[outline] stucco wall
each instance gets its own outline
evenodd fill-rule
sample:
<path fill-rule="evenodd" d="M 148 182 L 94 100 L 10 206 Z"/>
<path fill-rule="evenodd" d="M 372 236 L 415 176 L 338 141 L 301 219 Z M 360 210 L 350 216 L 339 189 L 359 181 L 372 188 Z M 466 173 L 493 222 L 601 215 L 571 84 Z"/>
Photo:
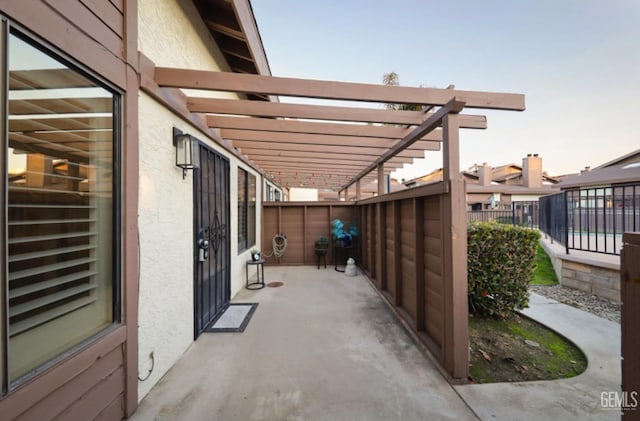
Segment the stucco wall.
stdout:
<path fill-rule="evenodd" d="M 139 196 L 140 262 L 139 347 L 139 376 L 145 378 L 151 366 L 150 353 L 154 353 L 155 367 L 149 378 L 139 383 L 139 400 L 143 398 L 187 349 L 193 340 L 194 313 L 193 304 L 193 255 L 194 251 L 193 218 L 193 187 L 192 171 L 183 181 L 182 170 L 175 166 L 175 150 L 172 143 L 172 130 L 174 126 L 198 138 L 230 160 L 231 276 L 231 298 L 245 285 L 245 261 L 249 259 L 249 249 L 238 256 L 237 229 L 237 174 L 239 165 L 257 177 L 257 209 L 261 210 L 262 184 L 260 175 L 221 148 L 210 139 L 141 91 L 139 98 L 140 185 Z M 227 70 L 224 59 L 201 23 L 191 27 L 190 18 L 199 20 L 191 1 L 141 0 L 139 4 L 139 49 L 158 65 L 211 70 Z M 261 221 L 259 211 L 256 222 L 257 248 L 260 248 Z M 220 97 L 238 97 L 232 94 L 211 93 Z"/>
<path fill-rule="evenodd" d="M 318 189 L 302 188 L 291 188 L 289 194 L 289 201 L 318 201 Z"/>

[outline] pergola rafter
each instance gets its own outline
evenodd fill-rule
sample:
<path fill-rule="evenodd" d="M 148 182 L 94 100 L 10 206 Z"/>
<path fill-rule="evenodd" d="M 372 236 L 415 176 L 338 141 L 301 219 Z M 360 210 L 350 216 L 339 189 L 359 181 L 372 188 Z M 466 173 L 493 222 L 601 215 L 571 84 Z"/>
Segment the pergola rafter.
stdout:
<path fill-rule="evenodd" d="M 423 104 L 424 111 L 405 111 L 375 108 L 370 105 L 342 106 L 273 102 L 215 98 L 200 96 L 193 90 L 184 95 L 185 110 L 193 114 L 204 114 L 205 124 L 217 131 L 227 147 L 231 145 L 253 162 L 271 179 L 286 187 L 300 186 L 344 190 L 356 183 L 360 184 L 377 182 L 380 194 L 384 175 L 418 158 L 425 158 L 425 152 L 441 150 L 441 145 L 452 138 L 452 133 L 441 130 L 449 115 L 456 115 L 456 128 L 485 129 L 487 125 L 486 116 L 462 114 L 462 108 L 476 108 L 514 110 L 524 110 L 524 96 L 519 94 L 466 91 L 453 89 L 419 88 L 288 78 L 246 74 L 155 67 L 154 82 L 160 90 L 194 89 L 208 91 L 233 92 L 251 97 L 282 96 L 346 101 L 406 104 Z M 445 153 L 457 154 L 457 146 L 448 149 L 445 144 Z"/>
<path fill-rule="evenodd" d="M 398 139 L 371 138 L 351 136 L 330 135 L 284 132 L 272 132 L 245 130 L 229 129 L 223 129 L 220 134 L 225 138 L 235 141 L 245 140 L 246 141 L 255 141 L 267 143 L 275 142 L 280 143 L 323 145 L 333 146 L 348 145 L 352 145 L 358 147 L 365 147 L 388 148 L 394 145 Z M 429 150 L 435 151 L 440 149 L 440 142 L 423 140 L 415 142 L 416 149 Z"/>
<path fill-rule="evenodd" d="M 371 108 L 285 103 L 275 103 L 256 101 L 195 97 L 187 97 L 187 107 L 192 112 L 215 114 L 275 118 L 292 118 L 328 121 L 400 125 L 417 125 L 422 123 L 429 114 L 415 111 L 402 111 Z M 486 129 L 486 117 L 475 115 L 463 115 L 461 124 L 465 128 Z"/>

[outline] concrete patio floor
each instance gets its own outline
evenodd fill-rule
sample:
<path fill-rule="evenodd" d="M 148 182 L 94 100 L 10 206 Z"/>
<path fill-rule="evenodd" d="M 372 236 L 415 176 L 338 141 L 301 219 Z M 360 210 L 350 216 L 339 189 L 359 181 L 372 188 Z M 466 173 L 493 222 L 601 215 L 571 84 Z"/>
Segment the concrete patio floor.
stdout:
<path fill-rule="evenodd" d="M 266 282 L 281 281 L 284 286 L 253 291 L 242 290 L 232 302 L 260 302 L 244 333 L 204 333 L 141 403 L 132 420 L 347 420 L 417 420 L 421 419 L 456 420 L 476 419 L 473 413 L 407 333 L 363 276 L 349 277 L 330 268 L 318 270 L 314 267 L 266 267 L 265 272 Z"/>
<path fill-rule="evenodd" d="M 619 325 L 562 304 L 534 296 L 526 314 L 560 331 L 581 347 L 589 359 L 589 370 L 576 378 L 557 381 L 450 386 L 430 358 L 404 329 L 364 276 L 348 277 L 330 268 L 318 270 L 314 267 L 266 267 L 266 282 L 281 281 L 284 286 L 253 291 L 243 290 L 231 301 L 260 303 L 244 333 L 204 333 L 140 404 L 132 420 L 372 420 L 561 419 L 619 419 L 619 411 L 601 409 L 599 393 L 620 390 L 620 335 Z"/>

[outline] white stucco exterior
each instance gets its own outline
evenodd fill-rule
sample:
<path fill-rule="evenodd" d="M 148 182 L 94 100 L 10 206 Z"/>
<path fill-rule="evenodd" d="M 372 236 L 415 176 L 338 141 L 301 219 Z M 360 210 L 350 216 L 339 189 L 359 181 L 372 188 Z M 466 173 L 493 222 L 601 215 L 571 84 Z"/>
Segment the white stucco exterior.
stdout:
<path fill-rule="evenodd" d="M 238 256 L 237 189 L 237 175 L 239 166 L 257 177 L 256 248 L 260 249 L 262 176 L 220 147 L 204 134 L 146 94 L 139 92 L 139 149 L 140 153 L 139 188 L 140 288 L 139 303 L 139 377 L 145 378 L 151 367 L 150 353 L 154 354 L 155 366 L 148 379 L 139 382 L 138 399 L 142 399 L 187 349 L 193 341 L 194 319 L 194 291 L 193 174 L 190 170 L 184 180 L 181 168 L 175 167 L 175 149 L 172 142 L 173 126 L 198 138 L 210 147 L 228 158 L 230 162 L 230 214 L 231 298 L 245 285 L 245 261 L 249 259 L 250 248 Z M 228 69 L 222 55 L 199 18 L 191 1 L 141 0 L 139 4 L 139 50 L 158 65 L 217 71 Z M 215 93 L 219 97 L 238 97 L 233 94 Z"/>
<path fill-rule="evenodd" d="M 534 201 L 538 201 L 539 199 L 542 195 L 512 195 L 511 197 L 511 201 L 513 202 Z"/>
<path fill-rule="evenodd" d="M 289 191 L 289 201 L 318 201 L 318 189 L 302 188 L 295 188 L 291 187 Z"/>

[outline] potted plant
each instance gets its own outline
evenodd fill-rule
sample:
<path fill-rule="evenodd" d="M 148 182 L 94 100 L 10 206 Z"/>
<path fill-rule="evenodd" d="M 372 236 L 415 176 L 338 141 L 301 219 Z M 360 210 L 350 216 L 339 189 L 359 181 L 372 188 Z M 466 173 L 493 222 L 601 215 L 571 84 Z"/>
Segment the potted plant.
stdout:
<path fill-rule="evenodd" d="M 352 246 L 352 242 L 353 238 L 357 236 L 358 232 L 357 227 L 353 223 L 350 225 L 349 232 L 345 231 L 345 227 L 343 222 L 339 219 L 334 219 L 331 224 L 332 224 L 332 232 L 333 238 L 337 246 L 343 248 L 348 248 Z"/>
<path fill-rule="evenodd" d="M 259 261 L 261 257 L 260 251 L 255 248 L 251 250 L 251 257 L 253 261 Z"/>

